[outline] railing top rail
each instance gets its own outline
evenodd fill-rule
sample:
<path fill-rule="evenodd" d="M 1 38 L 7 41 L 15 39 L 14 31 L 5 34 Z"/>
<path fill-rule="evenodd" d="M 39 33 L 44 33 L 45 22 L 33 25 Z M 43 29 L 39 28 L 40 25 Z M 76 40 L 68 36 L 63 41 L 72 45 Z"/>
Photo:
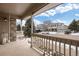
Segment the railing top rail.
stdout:
<path fill-rule="evenodd" d="M 65 33 L 65 35 L 61 34 L 62 35 L 56 34 L 51 34 L 53 35 L 45 34 L 34 33 L 34 34 L 31 35 L 36 35 L 40 37 L 41 37 L 45 38 L 43 37 L 47 38 L 49 37 L 50 38 L 55 38 L 65 40 L 77 42 L 79 42 L 79 36 L 70 35 L 66 35 Z"/>

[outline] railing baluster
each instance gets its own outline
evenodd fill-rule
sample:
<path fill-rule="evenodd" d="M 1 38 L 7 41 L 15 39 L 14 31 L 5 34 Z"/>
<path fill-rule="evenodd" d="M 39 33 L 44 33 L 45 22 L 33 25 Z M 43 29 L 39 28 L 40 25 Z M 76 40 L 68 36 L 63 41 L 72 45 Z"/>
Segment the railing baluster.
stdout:
<path fill-rule="evenodd" d="M 46 52 L 47 50 L 47 40 L 49 39 L 46 39 Z"/>
<path fill-rule="evenodd" d="M 59 55 L 61 55 L 61 41 L 59 41 Z"/>
<path fill-rule="evenodd" d="M 52 56 L 53 54 L 53 39 L 52 41 Z"/>
<path fill-rule="evenodd" d="M 39 38 L 39 48 L 40 46 L 40 36 Z"/>
<path fill-rule="evenodd" d="M 76 56 L 78 56 L 78 50 L 77 41 L 76 44 Z"/>
<path fill-rule="evenodd" d="M 33 42 L 32 44 L 33 40 L 33 36 L 31 36 L 31 49 L 33 46 Z"/>
<path fill-rule="evenodd" d="M 50 54 L 50 39 L 48 37 L 49 41 L 49 56 Z"/>
<path fill-rule="evenodd" d="M 43 49 L 43 36 L 42 38 L 42 51 Z"/>
<path fill-rule="evenodd" d="M 55 40 L 55 54 L 57 54 L 57 40 Z"/>
<path fill-rule="evenodd" d="M 64 57 L 65 55 L 66 49 L 65 51 L 66 47 L 65 49 L 66 46 L 64 41 Z"/>
<path fill-rule="evenodd" d="M 36 47 L 36 42 L 37 44 L 36 39 L 36 35 L 35 37 L 35 42 L 34 46 Z"/>
<path fill-rule="evenodd" d="M 40 45 L 39 42 L 40 44 L 39 38 L 40 37 L 37 37 L 38 41 L 37 39 L 38 43 L 38 50 Z"/>
<path fill-rule="evenodd" d="M 69 48 L 69 56 L 71 56 L 71 43 L 70 41 Z"/>
<path fill-rule="evenodd" d="M 40 50 L 41 48 L 41 42 L 42 44 L 41 40 L 41 36 L 40 39 Z"/>
<path fill-rule="evenodd" d="M 45 56 L 45 37 L 44 40 L 44 51 L 43 55 Z"/>

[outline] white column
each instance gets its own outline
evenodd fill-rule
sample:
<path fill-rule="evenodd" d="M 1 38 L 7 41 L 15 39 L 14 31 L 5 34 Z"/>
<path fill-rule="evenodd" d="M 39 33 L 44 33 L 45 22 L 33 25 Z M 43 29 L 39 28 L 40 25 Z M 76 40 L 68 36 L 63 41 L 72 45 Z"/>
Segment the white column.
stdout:
<path fill-rule="evenodd" d="M 9 38 L 8 42 L 10 42 L 10 14 L 9 17 L 9 32 L 8 36 Z"/>
<path fill-rule="evenodd" d="M 33 20 L 32 17 L 34 16 L 31 16 L 31 33 L 33 33 Z"/>
<path fill-rule="evenodd" d="M 34 34 L 33 33 L 33 17 L 32 19 L 33 16 L 31 14 L 31 34 Z M 32 47 L 32 35 L 31 36 L 31 49 Z"/>
<path fill-rule="evenodd" d="M 21 34 L 22 32 L 22 18 L 21 20 Z"/>
<path fill-rule="evenodd" d="M 22 18 L 21 21 L 21 26 L 20 24 L 21 28 L 21 39 L 23 39 L 23 35 L 22 28 Z"/>

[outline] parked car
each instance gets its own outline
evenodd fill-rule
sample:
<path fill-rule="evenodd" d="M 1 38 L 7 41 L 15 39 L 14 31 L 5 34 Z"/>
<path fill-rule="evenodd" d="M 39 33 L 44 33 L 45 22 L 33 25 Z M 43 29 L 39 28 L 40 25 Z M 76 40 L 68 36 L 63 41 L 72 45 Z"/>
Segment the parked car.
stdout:
<path fill-rule="evenodd" d="M 65 31 L 65 34 L 70 34 L 71 32 L 72 31 L 69 30 Z"/>

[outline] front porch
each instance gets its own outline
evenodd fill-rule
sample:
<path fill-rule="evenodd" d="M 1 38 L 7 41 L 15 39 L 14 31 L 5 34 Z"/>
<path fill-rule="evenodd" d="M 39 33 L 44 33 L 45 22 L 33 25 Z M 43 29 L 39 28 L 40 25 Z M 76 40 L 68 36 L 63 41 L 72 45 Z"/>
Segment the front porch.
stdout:
<path fill-rule="evenodd" d="M 79 38 L 78 36 L 64 35 L 50 35 L 49 33 L 49 36 L 47 32 L 47 34 L 43 33 L 42 34 L 34 33 L 33 32 L 34 28 L 33 30 L 33 16 L 35 16 L 47 10 L 55 7 L 61 4 L 56 3 L 52 4 L 54 3 L 50 4 L 46 3 L 47 4 L 0 4 L 0 7 L 2 7 L 0 10 L 0 34 L 1 32 L 0 37 L 0 43 L 4 44 L 5 45 L 0 45 L 0 56 L 43 56 L 41 55 L 46 56 L 79 56 Z M 16 28 L 16 21 L 15 21 L 16 19 L 25 20 L 31 19 L 32 23 L 31 21 L 31 38 L 26 38 L 22 36 L 19 34 L 17 34 L 21 36 L 17 37 Z M 22 23 L 21 25 L 21 32 L 22 30 Z M 74 45 L 74 49 L 72 48 Z M 10 7 L 7 6 L 9 5 Z"/>
<path fill-rule="evenodd" d="M 29 38 L 20 38 L 22 39 L 17 38 L 17 40 L 13 42 L 8 43 L 4 45 L 0 45 L 0 56 L 40 56 L 42 54 L 40 54 L 34 50 L 35 49 L 30 48 L 30 43 L 28 41 L 31 39 Z"/>

